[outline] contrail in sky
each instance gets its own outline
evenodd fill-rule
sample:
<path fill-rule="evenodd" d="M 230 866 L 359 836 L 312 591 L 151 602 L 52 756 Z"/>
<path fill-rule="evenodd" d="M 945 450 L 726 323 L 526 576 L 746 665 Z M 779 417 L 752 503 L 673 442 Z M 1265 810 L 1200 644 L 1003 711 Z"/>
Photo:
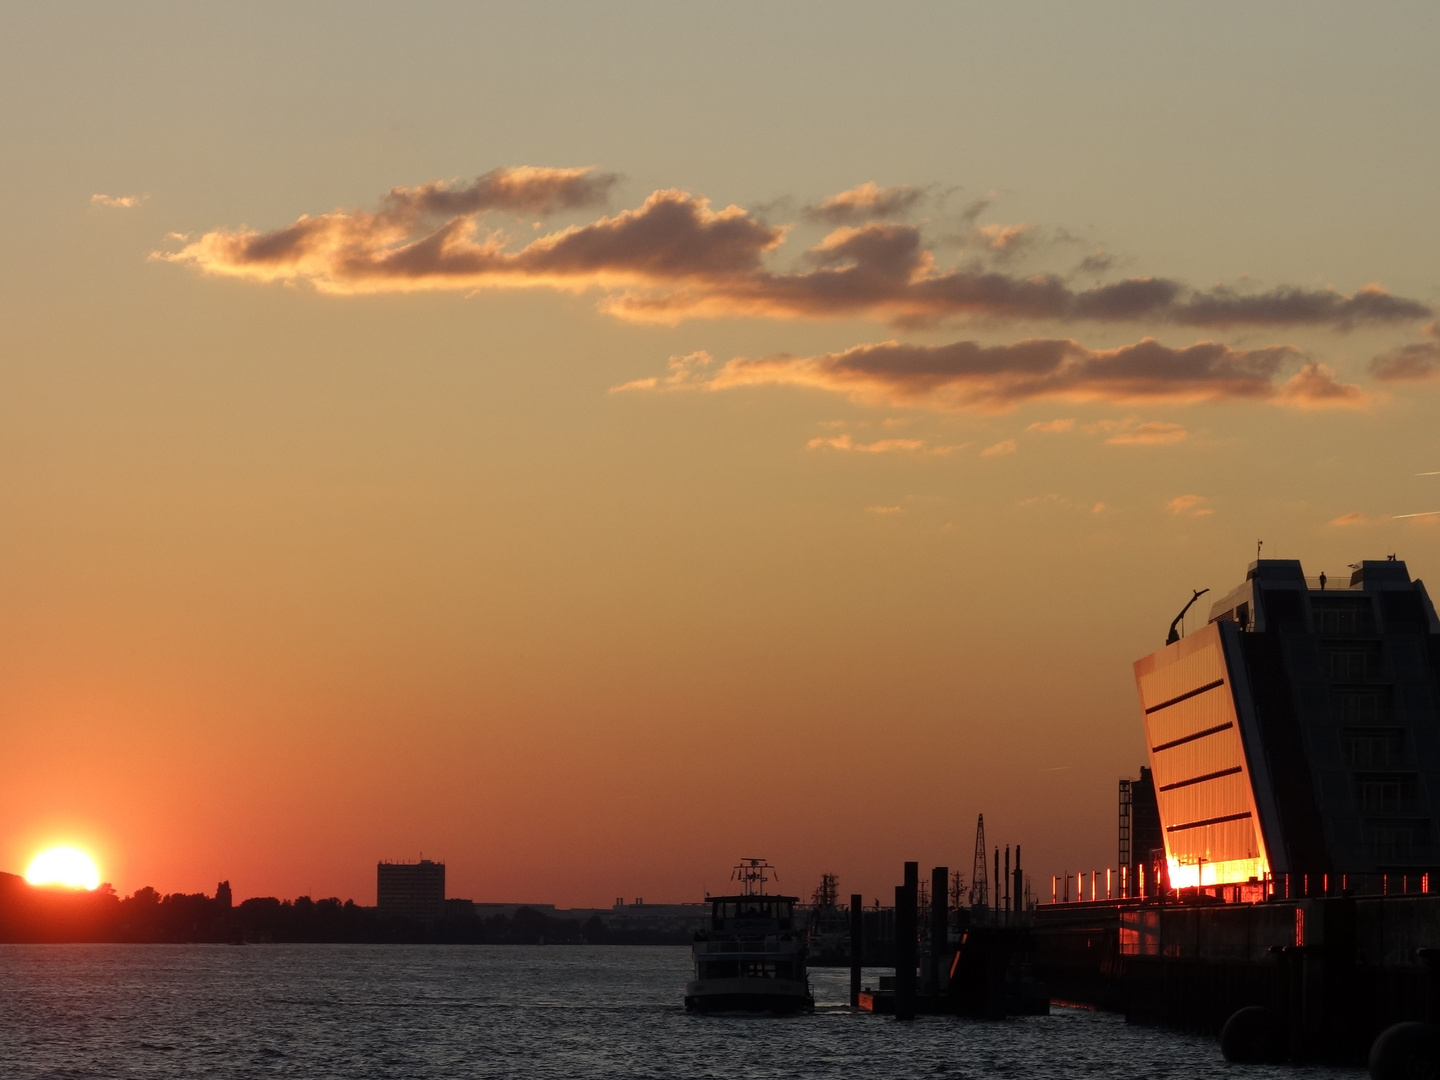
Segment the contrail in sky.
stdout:
<path fill-rule="evenodd" d="M 1408 514 L 1392 515 L 1393 518 L 1411 518 L 1415 517 L 1440 515 L 1440 511 L 1431 511 L 1429 512 L 1412 513 Z"/>
<path fill-rule="evenodd" d="M 1421 472 L 1414 475 L 1421 476 L 1431 476 L 1440 475 L 1440 471 L 1432 471 L 1428 472 Z"/>

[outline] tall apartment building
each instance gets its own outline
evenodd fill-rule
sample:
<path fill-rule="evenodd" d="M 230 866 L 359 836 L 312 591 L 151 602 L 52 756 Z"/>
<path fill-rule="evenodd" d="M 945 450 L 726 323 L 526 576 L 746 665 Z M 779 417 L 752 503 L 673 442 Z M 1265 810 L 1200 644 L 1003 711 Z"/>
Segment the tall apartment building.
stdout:
<path fill-rule="evenodd" d="M 443 918 L 445 911 L 445 863 L 422 859 L 415 863 L 399 863 L 379 862 L 377 866 L 377 907 L 381 915 L 423 921 L 434 921 Z"/>
<path fill-rule="evenodd" d="M 1310 875 L 1426 871 L 1440 867 L 1436 812 L 1440 807 L 1440 621 L 1421 581 L 1411 581 L 1405 563 L 1393 559 L 1360 563 L 1343 579 L 1307 578 L 1296 560 L 1259 560 L 1250 566 L 1245 582 L 1213 605 L 1207 626 L 1134 663 L 1170 878 L 1174 887 L 1242 882 L 1268 874 Z"/>

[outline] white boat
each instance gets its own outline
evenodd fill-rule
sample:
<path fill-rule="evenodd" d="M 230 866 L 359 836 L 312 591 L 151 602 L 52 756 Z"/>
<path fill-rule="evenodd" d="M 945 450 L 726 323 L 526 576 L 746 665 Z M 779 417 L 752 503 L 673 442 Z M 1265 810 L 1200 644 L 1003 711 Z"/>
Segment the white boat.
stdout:
<path fill-rule="evenodd" d="M 685 1008 L 699 1012 L 750 1012 L 791 1013 L 812 1010 L 814 1003 L 807 978 L 805 931 L 794 926 L 794 911 L 798 897 L 764 893 L 765 871 L 773 869 L 762 859 L 745 859 L 731 876 L 741 882 L 742 890 L 739 894 L 709 897 L 712 909 L 709 925 L 694 935 L 693 955 L 696 977 L 685 985 Z"/>

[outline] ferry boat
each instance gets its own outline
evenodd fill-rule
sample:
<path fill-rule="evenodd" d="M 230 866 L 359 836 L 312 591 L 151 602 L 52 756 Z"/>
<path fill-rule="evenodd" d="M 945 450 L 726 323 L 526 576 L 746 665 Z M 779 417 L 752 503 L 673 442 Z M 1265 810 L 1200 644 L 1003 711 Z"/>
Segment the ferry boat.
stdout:
<path fill-rule="evenodd" d="M 799 897 L 765 893 L 766 871 L 774 869 L 763 859 L 748 858 L 735 868 L 731 878 L 741 883 L 740 893 L 710 897 L 711 915 L 708 927 L 696 933 L 693 948 L 695 978 L 686 984 L 684 1002 L 687 1010 L 702 1012 L 765 1012 L 781 1014 L 810 1011 L 814 1004 L 807 976 L 805 931 L 794 926 L 794 911 Z"/>

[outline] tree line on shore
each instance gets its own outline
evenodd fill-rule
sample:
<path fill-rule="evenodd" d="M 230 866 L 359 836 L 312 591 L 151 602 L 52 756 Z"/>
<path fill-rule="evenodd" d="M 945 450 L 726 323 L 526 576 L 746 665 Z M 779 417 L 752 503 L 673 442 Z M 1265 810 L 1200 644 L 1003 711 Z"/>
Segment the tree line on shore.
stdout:
<path fill-rule="evenodd" d="M 382 915 L 376 908 L 357 905 L 353 900 L 257 897 L 233 905 L 226 882 L 211 897 L 204 894 L 161 894 L 148 886 L 122 898 L 108 884 L 89 892 L 32 887 L 18 876 L 0 873 L 0 943 L 326 943 L 397 943 L 408 942 L 513 944 L 688 944 L 689 933 L 653 930 L 615 931 L 596 915 L 584 920 L 561 918 L 522 906 L 511 915 L 476 916 L 472 910 L 451 904 L 444 918 L 421 921 Z"/>

